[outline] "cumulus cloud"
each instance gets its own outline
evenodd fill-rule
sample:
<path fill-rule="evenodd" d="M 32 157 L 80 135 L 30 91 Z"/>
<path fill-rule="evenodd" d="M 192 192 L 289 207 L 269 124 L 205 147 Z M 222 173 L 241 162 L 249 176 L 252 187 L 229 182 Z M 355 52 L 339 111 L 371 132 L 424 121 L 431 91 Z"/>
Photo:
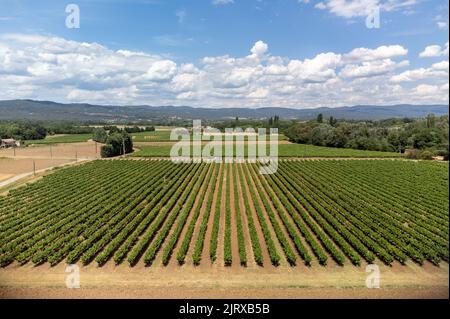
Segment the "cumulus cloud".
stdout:
<path fill-rule="evenodd" d="M 151 81 L 167 81 L 171 79 L 174 75 L 175 74 L 177 69 L 177 65 L 173 61 L 167 60 L 160 60 L 162 61 L 157 61 L 150 66 L 145 75 L 145 78 Z"/>
<path fill-rule="evenodd" d="M 448 79 L 449 73 L 449 61 L 442 61 L 437 63 L 432 64 L 429 68 L 422 68 L 411 70 L 409 70 L 393 76 L 390 79 L 391 82 L 398 82 L 396 83 L 405 82 L 410 82 L 427 80 L 440 81 L 438 80 L 445 81 Z"/>
<path fill-rule="evenodd" d="M 122 104 L 185 105 L 218 107 L 245 106 L 266 106 L 309 107 L 363 104 L 426 103 L 445 103 L 448 99 L 448 61 L 444 60 L 423 68 L 408 70 L 407 49 L 399 45 L 388 45 L 375 48 L 356 48 L 347 52 L 318 52 L 312 56 L 291 58 L 271 55 L 268 44 L 261 40 L 249 46 L 248 54 L 240 57 L 226 55 L 205 57 L 198 63 L 180 63 L 162 56 L 130 50 L 112 50 L 100 44 L 73 41 L 50 36 L 15 34 L 2 34 L 0 38 L 0 99 L 28 98 L 66 102 L 88 102 L 102 104 Z M 441 47 L 438 51 L 441 56 L 446 49 Z"/>
<path fill-rule="evenodd" d="M 348 64 L 341 70 L 340 75 L 347 78 L 351 78 L 370 77 L 382 75 L 386 74 L 394 70 L 399 67 L 408 66 L 410 62 L 406 61 L 402 61 L 398 64 L 390 59 L 384 59 L 382 60 L 369 61 L 365 61 L 360 65 Z"/>
<path fill-rule="evenodd" d="M 444 46 L 444 47 L 439 46 L 441 45 L 431 45 L 426 47 L 419 55 L 419 56 L 423 58 L 428 57 L 437 57 L 444 56 L 449 54 L 449 42 L 447 42 Z"/>
<path fill-rule="evenodd" d="M 268 45 L 262 41 L 257 41 L 254 45 L 251 50 L 252 55 L 258 57 L 262 57 L 268 50 Z"/>
<path fill-rule="evenodd" d="M 350 52 L 344 55 L 344 59 L 350 62 L 359 61 L 371 61 L 381 59 L 386 59 L 396 57 L 404 56 L 408 54 L 408 50 L 403 47 L 399 45 L 391 45 L 387 46 L 381 46 L 375 49 L 363 48 L 358 48 L 354 49 Z"/>

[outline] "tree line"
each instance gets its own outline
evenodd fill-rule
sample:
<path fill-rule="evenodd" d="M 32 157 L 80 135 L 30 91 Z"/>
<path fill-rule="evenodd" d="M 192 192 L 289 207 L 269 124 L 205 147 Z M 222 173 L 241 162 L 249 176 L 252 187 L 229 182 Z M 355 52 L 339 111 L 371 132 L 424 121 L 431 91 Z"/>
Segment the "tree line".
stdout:
<path fill-rule="evenodd" d="M 376 121 L 355 121 L 337 120 L 332 117 L 326 119 L 320 113 L 315 120 L 292 123 L 283 133 L 292 141 L 296 143 L 309 144 L 320 146 L 357 149 L 362 150 L 403 152 L 407 149 L 413 149 L 412 153 L 408 151 L 408 156 L 413 157 L 428 159 L 436 155 L 441 155 L 448 160 L 449 138 L 449 120 L 448 115 L 437 117 L 431 113 L 425 119 L 391 119 Z"/>
<path fill-rule="evenodd" d="M 18 140 L 36 140 L 43 139 L 47 136 L 57 134 L 85 134 L 92 133 L 94 129 L 91 127 L 77 125 L 73 123 L 63 122 L 52 122 L 46 123 L 27 121 L 0 121 L 0 139 L 12 138 Z"/>

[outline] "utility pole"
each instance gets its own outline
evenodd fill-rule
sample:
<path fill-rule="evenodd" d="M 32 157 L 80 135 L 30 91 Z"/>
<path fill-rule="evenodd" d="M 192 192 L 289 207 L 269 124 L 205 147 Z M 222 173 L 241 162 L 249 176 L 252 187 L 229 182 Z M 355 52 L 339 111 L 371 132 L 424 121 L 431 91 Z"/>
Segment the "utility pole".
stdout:
<path fill-rule="evenodd" d="M 33 158 L 33 176 L 37 175 L 36 174 L 35 160 Z"/>

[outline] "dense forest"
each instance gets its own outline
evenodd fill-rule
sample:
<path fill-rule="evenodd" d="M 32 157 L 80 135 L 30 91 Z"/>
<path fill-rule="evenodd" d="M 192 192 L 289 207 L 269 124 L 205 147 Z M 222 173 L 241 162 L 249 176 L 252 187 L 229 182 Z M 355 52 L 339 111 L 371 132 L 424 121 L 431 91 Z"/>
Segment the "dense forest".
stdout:
<path fill-rule="evenodd" d="M 440 155 L 448 159 L 449 139 L 449 120 L 448 115 L 437 117 L 432 114 L 423 119 L 390 119 L 378 121 L 349 121 L 337 120 L 332 117 L 325 119 L 320 113 L 316 120 L 294 123 L 282 132 L 293 142 L 321 146 L 359 149 L 362 150 L 385 151 L 403 152 L 407 149 L 414 149 L 414 151 L 408 153 L 408 156 L 426 159 L 436 155 Z"/>

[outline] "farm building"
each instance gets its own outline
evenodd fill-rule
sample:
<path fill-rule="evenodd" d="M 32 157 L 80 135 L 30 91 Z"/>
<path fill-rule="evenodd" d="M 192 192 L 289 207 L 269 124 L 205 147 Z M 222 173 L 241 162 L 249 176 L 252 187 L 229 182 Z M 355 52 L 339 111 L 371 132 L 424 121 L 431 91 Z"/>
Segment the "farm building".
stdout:
<path fill-rule="evenodd" d="M 21 147 L 21 142 L 17 140 L 13 139 L 0 139 L 0 148 Z"/>

